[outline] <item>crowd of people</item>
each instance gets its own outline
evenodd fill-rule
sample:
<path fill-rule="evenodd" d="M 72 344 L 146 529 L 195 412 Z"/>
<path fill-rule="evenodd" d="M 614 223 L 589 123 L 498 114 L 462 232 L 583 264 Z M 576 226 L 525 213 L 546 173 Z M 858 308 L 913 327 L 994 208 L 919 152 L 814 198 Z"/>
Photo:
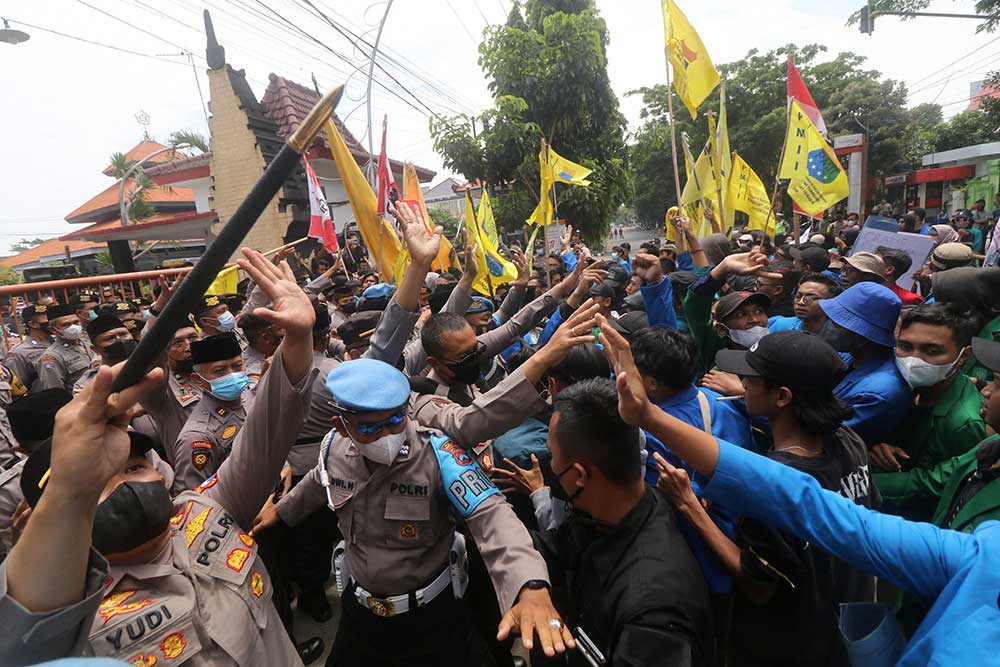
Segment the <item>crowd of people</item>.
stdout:
<path fill-rule="evenodd" d="M 0 665 L 29 665 L 71 656 L 114 658 L 131 665 L 302 665 L 328 652 L 327 665 L 498 665 L 845 666 L 853 663 L 843 604 L 881 602 L 889 634 L 897 625 L 906 647 L 890 658 L 902 665 L 994 664 L 1000 640 L 1000 396 L 1000 280 L 993 231 L 1000 212 L 964 211 L 931 225 L 920 208 L 899 217 L 901 230 L 932 235 L 935 249 L 908 285 L 898 281 L 913 268 L 912 256 L 894 246 L 851 252 L 863 225 L 856 213 L 824 225 L 802 240 L 747 230 L 698 238 L 682 213 L 669 216 L 676 243 L 653 238 L 634 251 L 616 225 L 606 260 L 593 255 L 581 235 L 568 227 L 558 253 L 515 243 L 503 248 L 518 276 L 489 294 L 476 292 L 475 248 L 465 245 L 460 269 L 437 266 L 441 234 L 403 202 L 391 209 L 411 260 L 398 284 L 385 284 L 357 237 L 349 233 L 337 257 L 317 249 L 308 261 L 292 248 L 273 257 L 245 248 L 237 263 L 248 279 L 240 294 L 205 294 L 178 323 L 156 366 L 136 385 L 112 393 L 114 376 L 177 293 L 180 282 L 161 277 L 149 299 L 80 291 L 65 303 L 42 297 L 19 311 L 25 335 L 0 368 Z M 337 627 L 332 645 L 296 634 L 293 610 Z"/>

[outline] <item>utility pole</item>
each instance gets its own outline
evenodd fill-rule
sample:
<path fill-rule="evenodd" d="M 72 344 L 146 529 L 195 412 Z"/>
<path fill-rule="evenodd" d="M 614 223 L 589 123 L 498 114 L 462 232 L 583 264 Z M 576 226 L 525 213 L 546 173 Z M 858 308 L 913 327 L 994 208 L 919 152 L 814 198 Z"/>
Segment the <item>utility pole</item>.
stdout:
<path fill-rule="evenodd" d="M 870 0 L 859 10 L 859 31 L 863 34 L 871 35 L 874 30 L 874 21 L 877 16 L 898 16 L 906 18 L 922 17 L 933 18 L 957 18 L 964 19 L 993 20 L 1000 19 L 1000 14 L 969 14 L 933 12 L 899 11 L 878 10 L 874 8 Z"/>

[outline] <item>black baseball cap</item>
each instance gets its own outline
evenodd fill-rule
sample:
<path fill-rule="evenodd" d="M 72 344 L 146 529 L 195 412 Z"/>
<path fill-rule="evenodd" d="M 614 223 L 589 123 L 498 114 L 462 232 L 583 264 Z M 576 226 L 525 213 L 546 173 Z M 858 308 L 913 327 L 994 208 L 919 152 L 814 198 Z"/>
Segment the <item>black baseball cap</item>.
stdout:
<path fill-rule="evenodd" d="M 591 297 L 599 297 L 614 298 L 615 295 L 614 288 L 606 283 L 596 283 L 589 288 L 588 295 Z"/>
<path fill-rule="evenodd" d="M 745 303 L 750 302 L 756 302 L 766 311 L 770 308 L 771 302 L 769 297 L 765 294 L 760 292 L 739 291 L 727 294 L 719 299 L 716 306 L 715 316 L 715 320 L 720 323 Z"/>
<path fill-rule="evenodd" d="M 803 331 L 777 331 L 764 336 L 748 350 L 720 350 L 714 360 L 720 370 L 742 376 L 758 376 L 780 385 L 809 392 L 828 392 L 834 389 L 847 371 L 847 366 L 841 357 L 822 337 Z"/>
<path fill-rule="evenodd" d="M 991 340 L 983 338 L 976 337 L 972 339 L 972 350 L 975 357 L 982 365 L 994 372 L 1000 372 L 1000 341 Z"/>
<path fill-rule="evenodd" d="M 630 274 L 621 264 L 614 262 L 607 266 L 607 274 L 604 283 L 614 288 L 624 285 L 630 278 Z"/>
<path fill-rule="evenodd" d="M 613 328 L 627 338 L 632 337 L 642 329 L 649 327 L 648 315 L 642 311 L 632 311 L 624 315 L 617 319 L 610 319 L 610 323 Z"/>

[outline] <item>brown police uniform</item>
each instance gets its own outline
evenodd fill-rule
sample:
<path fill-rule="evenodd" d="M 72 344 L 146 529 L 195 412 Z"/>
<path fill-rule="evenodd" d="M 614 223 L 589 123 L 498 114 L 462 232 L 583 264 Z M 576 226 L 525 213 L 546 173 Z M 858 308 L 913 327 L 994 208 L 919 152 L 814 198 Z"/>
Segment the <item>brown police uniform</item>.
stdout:
<path fill-rule="evenodd" d="M 173 445 L 172 463 L 176 473 L 172 492 L 176 494 L 196 487 L 217 471 L 223 462 L 230 454 L 246 419 L 248 409 L 252 401 L 252 395 L 248 389 L 243 391 L 239 402 L 223 401 L 205 392 L 195 406 Z"/>
<path fill-rule="evenodd" d="M 100 362 L 100 357 L 94 353 L 89 342 L 82 337 L 76 341 L 66 341 L 58 339 L 47 348 L 37 362 L 36 370 L 38 377 L 36 381 L 38 390 L 54 388 L 61 388 L 71 392 L 75 383 L 89 368 L 99 366 Z"/>
<path fill-rule="evenodd" d="M 173 459 L 173 445 L 202 395 L 201 390 L 191 382 L 189 374 L 169 370 L 164 363 L 165 379 L 165 390 L 154 392 L 139 403 L 155 423 L 157 439 L 163 444 L 167 457 Z M 171 466 L 175 462 L 170 460 Z"/>
<path fill-rule="evenodd" d="M 12 536 L 11 531 L 13 515 L 21 501 L 23 497 L 20 486 L 20 477 L 26 458 L 9 448 L 0 448 L 0 561 L 4 561 L 12 545 Z"/>
<path fill-rule="evenodd" d="M 38 376 L 37 367 L 38 361 L 51 343 L 42 343 L 32 338 L 27 338 L 11 349 L 10 349 L 2 364 L 10 369 L 20 380 L 29 391 L 37 391 L 40 389 L 34 386 Z"/>
<path fill-rule="evenodd" d="M 13 371 L 0 364 L 0 450 L 7 450 L 17 446 L 5 408 L 10 405 L 13 400 L 26 394 L 27 390 Z"/>
<path fill-rule="evenodd" d="M 239 445 L 216 474 L 196 491 L 185 492 L 174 499 L 173 538 L 152 563 L 114 567 L 92 549 L 83 600 L 71 606 L 33 615 L 8 597 L 6 569 L 0 569 L 0 665 L 25 665 L 66 656 L 93 655 L 108 656 L 137 665 L 184 665 L 188 667 L 269 667 L 302 665 L 271 601 L 272 585 L 258 553 L 257 543 L 246 533 L 273 486 L 305 413 L 313 378 L 311 371 L 293 383 L 288 380 L 278 356 L 239 437 Z"/>
<path fill-rule="evenodd" d="M 452 484 L 446 485 L 431 437 L 440 434 L 409 420 L 406 427 L 407 443 L 391 466 L 370 467 L 351 440 L 331 430 L 328 438 L 329 450 L 325 459 L 330 483 L 329 492 L 346 543 L 345 564 L 355 582 L 364 590 L 380 598 L 406 594 L 426 586 L 447 568 L 456 525 L 453 513 Z M 533 579 L 548 580 L 547 568 L 533 547 L 530 536 L 503 497 L 499 494 L 486 497 L 464 520 L 487 565 L 503 612 L 511 607 L 524 583 Z M 328 501 L 318 466 L 277 505 L 278 514 L 286 524 L 293 525 Z M 492 484 L 462 447 L 449 440 L 443 447 L 483 489 Z M 377 601 L 366 606 L 378 615 L 391 615 Z"/>
<path fill-rule="evenodd" d="M 249 345 L 243 352 L 244 369 L 248 375 L 249 381 L 248 387 L 251 392 L 255 390 L 262 376 L 262 368 L 267 356 L 257 350 Z"/>

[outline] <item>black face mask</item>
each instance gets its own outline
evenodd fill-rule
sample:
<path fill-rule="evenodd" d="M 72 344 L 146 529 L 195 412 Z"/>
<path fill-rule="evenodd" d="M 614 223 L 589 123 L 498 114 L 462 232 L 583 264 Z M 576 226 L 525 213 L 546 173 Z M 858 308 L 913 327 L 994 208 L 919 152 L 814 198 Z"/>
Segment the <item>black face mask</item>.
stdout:
<path fill-rule="evenodd" d="M 357 306 L 357 301 L 351 301 L 342 304 L 338 304 L 338 309 L 347 314 L 352 314 L 356 312 Z"/>
<path fill-rule="evenodd" d="M 533 286 L 531 287 L 526 287 L 524 291 L 525 293 L 525 303 L 533 301 L 536 297 L 537 288 Z"/>
<path fill-rule="evenodd" d="M 175 366 L 175 370 L 180 373 L 189 374 L 193 373 L 193 362 L 191 358 L 183 360 L 176 362 Z"/>
<path fill-rule="evenodd" d="M 575 493 L 571 495 L 567 494 L 560 482 L 560 478 L 572 469 L 575 464 L 571 464 L 561 472 L 557 473 L 553 470 L 555 477 L 554 483 L 550 486 L 550 495 L 555 498 L 564 502 L 572 504 L 575 499 L 581 494 L 584 489 L 582 487 L 578 487 Z"/>
<path fill-rule="evenodd" d="M 136 341 L 132 339 L 126 340 L 118 340 L 108 346 L 102 354 L 102 358 L 111 366 L 127 359 L 138 345 Z"/>
<path fill-rule="evenodd" d="M 461 361 L 455 364 L 448 364 L 447 367 L 455 376 L 455 380 L 461 384 L 470 385 L 474 384 L 479 378 L 480 370 L 479 366 L 481 354 L 480 350 L 476 349 Z"/>
<path fill-rule="evenodd" d="M 146 482 L 127 481 L 122 483 L 103 501 L 98 504 L 95 516 L 92 538 L 93 547 L 103 555 L 127 552 L 160 535 L 168 528 L 172 505 L 169 494 L 163 482 L 158 480 Z"/>
<path fill-rule="evenodd" d="M 831 320 L 827 320 L 824 324 L 820 332 L 820 336 L 825 340 L 838 352 L 853 353 L 857 351 L 868 339 L 856 333 L 838 326 Z"/>

